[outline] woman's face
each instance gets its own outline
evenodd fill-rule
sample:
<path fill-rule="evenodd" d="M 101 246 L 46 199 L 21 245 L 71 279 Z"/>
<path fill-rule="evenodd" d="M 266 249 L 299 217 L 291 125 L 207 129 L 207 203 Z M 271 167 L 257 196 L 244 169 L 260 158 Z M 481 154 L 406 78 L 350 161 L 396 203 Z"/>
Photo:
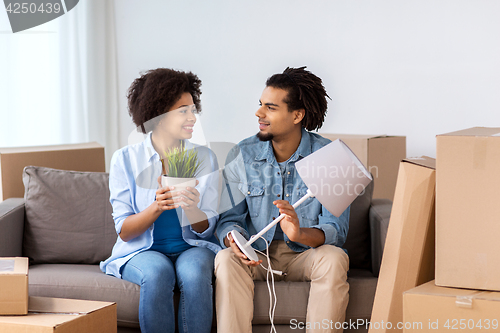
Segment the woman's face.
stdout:
<path fill-rule="evenodd" d="M 160 131 L 161 134 L 173 139 L 178 140 L 190 139 L 192 137 L 193 127 L 196 121 L 195 113 L 196 109 L 191 94 L 186 92 L 182 94 L 180 98 L 172 107 L 168 112 L 164 114 L 155 131 Z"/>

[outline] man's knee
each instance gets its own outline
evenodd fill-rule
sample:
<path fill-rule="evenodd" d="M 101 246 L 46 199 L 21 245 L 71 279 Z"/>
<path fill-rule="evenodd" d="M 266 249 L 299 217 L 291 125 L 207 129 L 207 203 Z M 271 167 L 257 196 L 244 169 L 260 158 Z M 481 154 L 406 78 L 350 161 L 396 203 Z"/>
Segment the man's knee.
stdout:
<path fill-rule="evenodd" d="M 346 273 L 349 267 L 349 260 L 347 255 L 344 250 L 338 247 L 331 245 L 325 244 L 314 249 L 315 253 L 315 266 L 321 267 L 325 266 L 339 273 Z"/>
<path fill-rule="evenodd" d="M 233 259 L 232 258 L 232 257 L 234 254 L 231 248 L 227 248 L 218 252 L 215 258 L 215 263 L 216 267 L 218 264 L 224 264 Z"/>
<path fill-rule="evenodd" d="M 227 248 L 218 252 L 215 258 L 214 268 L 216 277 L 218 274 L 218 272 L 226 272 L 229 267 L 239 263 L 234 259 L 237 259 L 233 252 L 231 248 Z"/>

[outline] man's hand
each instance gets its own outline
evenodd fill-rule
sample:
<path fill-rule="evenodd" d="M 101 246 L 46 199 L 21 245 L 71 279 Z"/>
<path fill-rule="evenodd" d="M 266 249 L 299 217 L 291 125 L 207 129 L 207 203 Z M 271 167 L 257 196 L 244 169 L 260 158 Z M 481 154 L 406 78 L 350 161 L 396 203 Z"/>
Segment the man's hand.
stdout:
<path fill-rule="evenodd" d="M 288 201 L 284 200 L 277 200 L 272 203 L 279 209 L 280 215 L 283 214 L 287 215 L 280 221 L 281 228 L 291 241 L 295 242 L 299 242 L 302 233 L 301 230 L 299 220 L 294 208 Z"/>
<path fill-rule="evenodd" d="M 280 222 L 281 227 L 283 231 L 288 237 L 291 241 L 299 243 L 313 247 L 317 247 L 324 244 L 325 240 L 325 235 L 323 231 L 319 229 L 315 228 L 301 228 L 299 220 L 294 208 L 286 201 L 282 200 L 278 200 L 273 202 L 279 209 L 280 214 L 284 214 L 286 215 Z"/>
<path fill-rule="evenodd" d="M 251 267 L 255 267 L 261 264 L 262 260 L 257 261 L 249 260 L 246 256 L 239 248 L 232 237 L 233 236 L 229 233 L 225 239 L 224 240 L 225 246 L 230 247 L 235 254 L 241 261 L 244 264 Z"/>

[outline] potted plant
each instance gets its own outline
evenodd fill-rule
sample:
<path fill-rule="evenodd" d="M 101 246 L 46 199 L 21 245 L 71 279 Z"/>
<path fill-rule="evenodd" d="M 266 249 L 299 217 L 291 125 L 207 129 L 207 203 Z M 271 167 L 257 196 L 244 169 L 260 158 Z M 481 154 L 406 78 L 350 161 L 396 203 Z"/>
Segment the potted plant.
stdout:
<path fill-rule="evenodd" d="M 183 147 L 180 148 L 174 148 L 168 151 L 169 152 L 164 151 L 165 158 L 161 160 L 163 166 L 167 173 L 162 175 L 161 182 L 162 186 L 174 186 L 176 192 L 185 191 L 188 186 L 194 188 L 196 185 L 196 175 L 201 170 L 202 164 L 198 157 L 198 152 L 194 149 L 187 150 Z M 186 203 L 181 201 L 178 205 L 186 205 Z"/>

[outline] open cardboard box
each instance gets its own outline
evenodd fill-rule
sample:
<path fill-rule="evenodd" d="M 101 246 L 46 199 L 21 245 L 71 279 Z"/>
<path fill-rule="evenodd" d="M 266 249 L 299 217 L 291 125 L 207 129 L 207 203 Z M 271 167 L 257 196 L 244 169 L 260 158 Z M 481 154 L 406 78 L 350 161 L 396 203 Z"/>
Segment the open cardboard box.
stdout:
<path fill-rule="evenodd" d="M 44 333 L 117 333 L 116 303 L 66 299 L 39 297 L 29 297 L 29 313 L 24 316 L 0 316 L 0 332 L 19 333 L 31 332 Z"/>
<path fill-rule="evenodd" d="M 28 258 L 18 257 L 2 257 L 0 260 L 0 315 L 26 315 L 28 312 Z"/>
<path fill-rule="evenodd" d="M 24 186 L 22 180 L 22 174 L 24 167 L 30 165 L 47 167 L 57 169 L 66 170 L 96 172 L 105 172 L 105 164 L 104 147 L 96 142 L 89 143 L 45 146 L 6 148 L 0 148 L 0 201 L 6 200 L 7 198 L 24 196 Z"/>
<path fill-rule="evenodd" d="M 403 324 L 406 326 L 403 332 L 451 332 L 455 331 L 466 332 L 497 332 L 500 328 L 500 293 L 475 290 L 439 287 L 435 285 L 434 280 L 404 293 L 404 309 Z"/>

